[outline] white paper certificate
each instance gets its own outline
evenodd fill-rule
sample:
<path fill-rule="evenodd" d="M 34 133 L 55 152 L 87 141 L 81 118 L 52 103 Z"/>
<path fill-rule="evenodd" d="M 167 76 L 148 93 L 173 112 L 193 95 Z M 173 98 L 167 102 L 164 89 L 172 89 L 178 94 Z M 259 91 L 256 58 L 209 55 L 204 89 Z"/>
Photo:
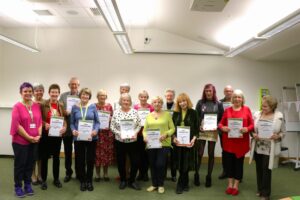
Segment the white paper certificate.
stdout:
<path fill-rule="evenodd" d="M 217 128 L 217 114 L 204 114 L 203 125 L 203 130 L 206 131 L 216 130 Z"/>
<path fill-rule="evenodd" d="M 148 108 L 140 108 L 138 111 L 139 118 L 141 119 L 141 126 L 144 126 L 147 115 L 150 113 L 150 109 Z"/>
<path fill-rule="evenodd" d="M 230 130 L 228 134 L 228 138 L 239 138 L 243 137 L 243 136 L 240 131 L 241 128 L 242 130 L 243 124 L 243 119 L 241 118 L 228 118 L 228 127 Z"/>
<path fill-rule="evenodd" d="M 161 148 L 162 146 L 160 140 L 160 130 L 158 129 L 147 129 L 147 138 L 148 142 L 147 143 L 147 147 L 148 149 Z"/>
<path fill-rule="evenodd" d="M 60 131 L 63 127 L 64 122 L 64 118 L 62 117 L 60 117 L 52 116 L 50 120 L 50 127 L 49 131 L 48 136 L 55 137 L 60 137 L 61 135 L 60 136 Z"/>
<path fill-rule="evenodd" d="M 270 138 L 273 134 L 273 122 L 271 121 L 263 120 L 259 120 L 258 123 L 258 132 L 259 138 L 270 139 Z"/>
<path fill-rule="evenodd" d="M 134 129 L 134 121 L 131 119 L 127 120 L 120 120 L 121 137 L 121 139 L 129 139 L 133 138 L 135 134 Z"/>
<path fill-rule="evenodd" d="M 99 110 L 101 111 L 98 111 L 98 115 L 100 123 L 100 129 L 108 129 L 109 127 L 110 116 L 110 112 L 103 111 Z"/>
<path fill-rule="evenodd" d="M 223 107 L 224 111 L 225 109 L 232 106 L 232 103 L 230 102 L 222 102 Z"/>
<path fill-rule="evenodd" d="M 73 105 L 78 104 L 80 102 L 80 98 L 79 100 L 78 96 L 74 96 L 71 95 L 67 96 L 67 111 L 70 112 L 71 112 Z"/>
<path fill-rule="evenodd" d="M 186 145 L 190 144 L 190 127 L 187 126 L 183 127 L 177 126 L 177 139 L 179 143 L 179 145 Z"/>
<path fill-rule="evenodd" d="M 79 120 L 78 129 L 79 134 L 77 138 L 77 140 L 82 141 L 91 141 L 92 138 L 91 135 L 93 128 L 93 121 L 91 120 Z"/>

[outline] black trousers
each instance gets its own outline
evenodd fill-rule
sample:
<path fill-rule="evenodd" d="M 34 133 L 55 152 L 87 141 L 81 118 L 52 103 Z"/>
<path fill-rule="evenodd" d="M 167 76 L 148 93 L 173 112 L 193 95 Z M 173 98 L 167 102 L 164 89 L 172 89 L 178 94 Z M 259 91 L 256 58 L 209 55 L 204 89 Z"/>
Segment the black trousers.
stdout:
<path fill-rule="evenodd" d="M 152 185 L 155 187 L 159 187 L 164 185 L 165 174 L 166 170 L 166 165 L 167 157 L 170 151 L 170 148 L 168 147 L 162 147 L 164 148 L 154 149 L 148 149 L 148 154 L 150 166 L 151 173 Z"/>
<path fill-rule="evenodd" d="M 41 173 L 42 179 L 43 181 L 47 181 L 48 169 L 48 160 L 51 155 L 53 160 L 52 166 L 53 176 L 54 180 L 58 180 L 59 178 L 60 156 L 61 145 L 62 139 L 61 137 L 51 137 L 43 135 L 41 143 L 43 146 L 44 144 L 46 148 L 43 148 L 45 152 L 43 152 L 41 160 Z"/>
<path fill-rule="evenodd" d="M 130 176 L 128 181 L 129 183 L 133 183 L 135 180 L 139 164 L 139 157 L 138 146 L 137 142 L 125 143 L 115 140 L 116 155 L 117 161 L 118 170 L 120 177 L 120 181 L 126 181 L 126 156 L 128 155 L 130 162 Z"/>
<path fill-rule="evenodd" d="M 66 175 L 72 176 L 71 175 L 73 174 L 72 165 L 72 159 L 73 143 L 73 137 L 72 135 L 68 135 L 63 137 L 64 150 L 65 158 L 65 163 Z M 76 159 L 75 161 L 75 170 L 76 168 Z"/>
<path fill-rule="evenodd" d="M 137 143 L 139 155 L 139 168 L 138 166 L 139 171 L 139 175 L 143 177 L 147 175 L 149 167 L 149 162 L 148 155 L 146 149 L 146 145 L 143 139 L 143 135 L 138 135 L 137 139 Z"/>
<path fill-rule="evenodd" d="M 234 153 L 231 153 L 224 151 L 224 154 L 225 168 L 228 178 L 233 178 L 237 180 L 241 180 L 243 176 L 243 172 L 244 156 L 240 158 L 237 158 Z"/>
<path fill-rule="evenodd" d="M 76 159 L 78 160 L 77 167 L 77 175 L 81 183 L 82 182 L 92 182 L 93 176 L 93 172 L 96 154 L 96 141 L 75 141 L 75 146 L 76 152 L 75 156 L 77 157 Z"/>
<path fill-rule="evenodd" d="M 256 169 L 257 185 L 257 189 L 261 196 L 265 197 L 269 197 L 271 193 L 271 185 L 272 169 L 271 171 L 268 167 L 269 163 L 269 157 L 268 155 L 258 154 L 255 152 L 254 156 L 256 163 Z"/>
<path fill-rule="evenodd" d="M 14 177 L 15 187 L 22 187 L 23 180 L 25 184 L 30 184 L 31 182 L 31 177 L 33 169 L 35 154 L 34 156 L 35 148 L 35 144 L 23 145 L 15 143 L 12 143 L 12 145 L 14 153 Z"/>

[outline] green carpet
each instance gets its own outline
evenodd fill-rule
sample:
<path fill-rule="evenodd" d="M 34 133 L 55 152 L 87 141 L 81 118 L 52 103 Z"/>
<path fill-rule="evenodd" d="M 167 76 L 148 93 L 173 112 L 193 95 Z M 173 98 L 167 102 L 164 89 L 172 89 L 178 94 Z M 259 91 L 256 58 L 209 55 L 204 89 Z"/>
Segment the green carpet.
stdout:
<path fill-rule="evenodd" d="M 245 163 L 243 183 L 240 186 L 240 194 L 235 197 L 225 194 L 227 180 L 218 180 L 218 176 L 221 170 L 220 168 L 220 164 L 215 164 L 212 180 L 212 188 L 204 188 L 204 182 L 207 166 L 205 163 L 200 171 L 201 184 L 200 187 L 195 187 L 192 183 L 193 173 L 190 173 L 190 191 L 179 195 L 175 194 L 176 184 L 168 180 L 165 183 L 166 194 L 158 194 L 157 192 L 147 193 L 146 188 L 151 185 L 151 182 L 140 182 L 142 189 L 141 191 L 135 191 L 129 187 L 124 190 L 118 190 L 118 182 L 114 179 L 117 175 L 117 171 L 116 167 L 111 167 L 109 173 L 111 180 L 110 182 L 104 182 L 94 183 L 95 190 L 92 192 L 81 192 L 79 189 L 79 182 L 73 178 L 69 183 L 63 183 L 63 187 L 60 189 L 55 188 L 52 183 L 53 179 L 52 174 L 52 161 L 49 160 L 48 190 L 43 191 L 37 186 L 33 186 L 35 191 L 35 195 L 31 197 L 25 197 L 26 199 L 55 200 L 80 200 L 84 199 L 89 200 L 109 199 L 128 200 L 151 200 L 155 199 L 174 200 L 185 198 L 186 199 L 195 199 L 206 200 L 219 199 L 223 200 L 230 199 L 236 199 L 245 200 L 258 199 L 255 194 L 256 192 L 256 183 L 255 164 L 249 165 Z M 271 199 L 278 199 L 286 197 L 296 196 L 300 196 L 300 171 L 294 171 L 292 165 L 287 164 L 273 171 L 272 190 L 272 194 Z M 14 196 L 13 177 L 13 158 L 0 158 L 0 200 L 5 200 L 18 199 Z M 61 159 L 60 177 L 62 182 L 64 175 L 64 167 L 63 159 Z"/>

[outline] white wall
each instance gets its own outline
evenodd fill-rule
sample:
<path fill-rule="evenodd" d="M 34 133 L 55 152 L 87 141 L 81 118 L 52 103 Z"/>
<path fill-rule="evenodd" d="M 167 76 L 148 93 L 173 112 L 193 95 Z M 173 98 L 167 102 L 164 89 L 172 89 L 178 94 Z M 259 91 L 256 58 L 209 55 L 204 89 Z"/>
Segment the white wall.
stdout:
<path fill-rule="evenodd" d="M 19 100 L 18 88 L 21 82 L 26 81 L 43 83 L 47 87 L 52 83 L 57 83 L 61 85 L 63 91 L 67 90 L 67 84 L 71 75 L 80 77 L 82 87 L 90 87 L 95 93 L 99 88 L 107 89 L 110 103 L 114 101 L 119 97 L 118 87 L 120 83 L 129 82 L 132 86 L 131 93 L 135 101 L 139 91 L 146 88 L 151 96 L 162 95 L 166 87 L 174 88 L 179 93 L 184 91 L 188 93 L 194 103 L 200 98 L 203 86 L 207 83 L 216 84 L 218 95 L 221 99 L 223 87 L 228 84 L 232 84 L 236 88 L 242 89 L 245 93 L 247 104 L 255 111 L 258 107 L 258 88 L 269 88 L 274 96 L 281 98 L 281 90 L 282 86 L 294 85 L 299 79 L 298 63 L 276 63 L 252 61 L 244 58 L 228 58 L 212 56 L 180 55 L 141 54 L 127 55 L 123 54 L 111 33 L 105 29 L 41 29 L 37 39 L 41 53 L 34 54 L 10 45 L 3 45 L 3 64 L 1 68 L 1 78 L 0 91 L 6 95 L 1 95 L 0 106 L 10 106 Z M 34 32 L 29 29 L 5 29 L 6 34 L 32 45 L 34 40 Z M 9 124 L 5 124 L 0 127 L 4 134 L 8 134 Z M 216 151 L 220 155 L 219 144 Z"/>

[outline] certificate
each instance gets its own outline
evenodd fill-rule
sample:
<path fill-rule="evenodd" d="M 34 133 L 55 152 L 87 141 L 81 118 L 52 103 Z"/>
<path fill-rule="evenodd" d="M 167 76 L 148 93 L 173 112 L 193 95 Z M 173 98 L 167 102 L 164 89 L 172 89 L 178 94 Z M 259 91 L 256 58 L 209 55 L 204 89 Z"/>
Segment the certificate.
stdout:
<path fill-rule="evenodd" d="M 92 138 L 91 135 L 93 128 L 93 121 L 91 120 L 79 120 L 78 129 L 79 134 L 77 138 L 77 140 L 82 141 L 91 141 Z"/>
<path fill-rule="evenodd" d="M 179 145 L 181 145 L 185 146 L 189 144 L 190 144 L 190 127 L 188 126 L 177 126 L 177 139 L 179 143 Z"/>
<path fill-rule="evenodd" d="M 217 142 L 218 140 L 218 131 L 216 130 L 214 131 L 208 131 L 200 132 L 199 135 L 199 139 L 202 140 Z"/>
<path fill-rule="evenodd" d="M 65 109 L 69 112 L 71 112 L 73 105 L 78 104 L 80 102 L 80 98 L 79 100 L 78 96 L 76 96 L 68 95 L 67 98 L 67 109 Z"/>
<path fill-rule="evenodd" d="M 134 137 L 135 136 L 134 127 L 134 121 L 131 119 L 127 120 L 120 120 L 121 137 L 121 139 L 130 139 Z"/>
<path fill-rule="evenodd" d="M 64 122 L 64 118 L 62 117 L 60 117 L 52 116 L 50 120 L 50 127 L 49 131 L 48 136 L 55 137 L 61 137 L 60 131 L 63 127 Z"/>
<path fill-rule="evenodd" d="M 228 134 L 228 138 L 239 138 L 243 137 L 242 133 L 239 131 L 242 129 L 243 125 L 243 119 L 241 118 L 228 118 L 228 127 L 230 130 Z"/>
<path fill-rule="evenodd" d="M 222 102 L 223 107 L 224 111 L 225 109 L 232 106 L 232 103 L 230 102 Z"/>
<path fill-rule="evenodd" d="M 100 129 L 108 129 L 109 127 L 110 116 L 110 112 L 103 111 L 99 110 L 101 111 L 98 111 L 98 115 L 100 124 Z"/>
<path fill-rule="evenodd" d="M 216 130 L 217 128 L 217 114 L 204 114 L 203 125 L 203 130 L 205 131 L 209 131 Z"/>
<path fill-rule="evenodd" d="M 258 132 L 259 138 L 270 139 L 270 138 L 273 134 L 273 122 L 271 121 L 263 120 L 259 120 L 258 123 Z"/>
<path fill-rule="evenodd" d="M 160 140 L 160 130 L 158 129 L 147 129 L 147 138 L 148 142 L 147 143 L 147 147 L 148 149 L 161 148 L 162 146 Z"/>
<path fill-rule="evenodd" d="M 138 111 L 139 118 L 141 119 L 141 126 L 144 126 L 147 115 L 150 113 L 150 109 L 148 108 L 140 108 Z"/>

